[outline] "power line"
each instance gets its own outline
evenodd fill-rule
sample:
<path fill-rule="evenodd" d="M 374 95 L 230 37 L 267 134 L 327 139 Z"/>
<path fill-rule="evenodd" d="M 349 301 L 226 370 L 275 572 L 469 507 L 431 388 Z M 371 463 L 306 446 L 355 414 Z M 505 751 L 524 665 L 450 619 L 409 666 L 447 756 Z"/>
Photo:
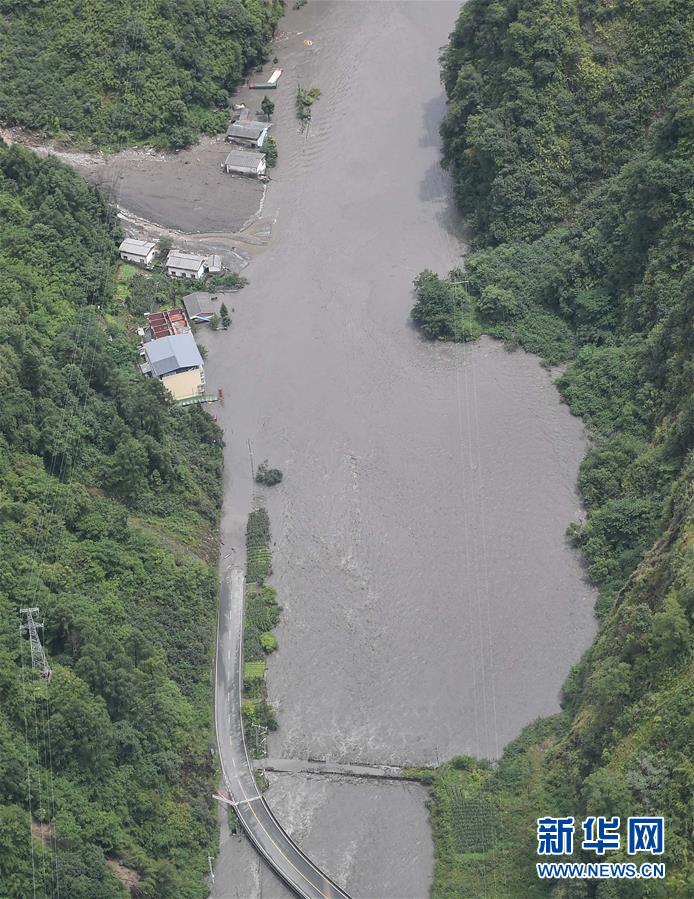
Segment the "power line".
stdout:
<path fill-rule="evenodd" d="M 44 815 L 44 809 L 42 797 L 39 726 L 37 709 L 36 690 L 33 677 L 37 674 L 46 681 L 50 680 L 51 672 L 38 633 L 39 629 L 43 629 L 43 623 L 35 620 L 34 615 L 38 615 L 40 611 L 38 607 L 19 609 L 22 620 L 20 624 L 20 638 L 23 644 L 23 635 L 26 631 L 29 636 L 32 679 L 32 692 L 35 742 L 36 752 L 39 823 Z M 46 854 L 42 853 L 41 858 L 43 889 L 44 896 L 46 896 L 46 882 L 47 878 L 46 865 Z M 36 889 L 34 882 L 34 894 Z"/>
<path fill-rule="evenodd" d="M 20 623 L 20 650 L 21 660 L 22 682 L 23 711 L 25 734 L 25 743 L 27 774 L 27 802 L 29 810 L 30 823 L 29 840 L 30 841 L 33 896 L 36 899 L 36 878 L 34 844 L 33 837 L 31 831 L 31 823 L 33 822 L 32 803 L 32 795 L 31 768 L 29 754 L 29 745 L 28 726 L 26 706 L 26 688 L 24 654 L 24 648 L 25 640 L 23 639 L 21 625 Z"/>
<path fill-rule="evenodd" d="M 96 345 L 98 341 L 98 328 L 92 327 L 85 316 L 80 316 L 75 340 L 78 350 L 73 369 L 68 377 L 66 386 L 68 391 L 72 390 L 71 378 L 76 378 L 78 370 L 86 375 L 83 392 L 78 390 L 70 412 L 68 402 L 63 406 L 58 434 L 57 449 L 63 448 L 63 453 L 53 453 L 48 474 L 49 481 L 55 476 L 56 460 L 61 456 L 52 504 L 48 486 L 46 491 L 43 513 L 36 531 L 33 550 L 34 599 L 39 590 L 40 568 L 48 548 L 51 518 L 66 506 L 67 496 L 61 496 L 60 484 L 76 458 L 81 438 L 80 432 L 75 435 L 74 422 L 86 405 L 96 356 Z M 33 687 L 33 673 L 38 672 L 46 686 L 45 701 L 42 705 L 44 751 L 44 765 L 48 764 L 49 787 L 52 825 L 48 831 L 50 851 L 54 861 L 55 877 L 55 898 L 60 899 L 60 889 L 57 834 L 55 826 L 55 800 L 50 723 L 50 692 L 47 688 L 51 672 L 36 628 L 43 628 L 43 623 L 33 621 L 33 614 L 39 611 L 33 606 L 19 611 L 29 612 L 33 630 L 27 618 L 25 626 L 28 630 L 32 652 L 32 690 L 34 703 L 37 779 L 39 795 L 39 807 L 42 812 L 41 793 L 41 766 L 35 691 Z M 25 734 L 27 754 L 27 779 L 29 790 L 30 841 L 32 862 L 33 893 L 36 897 L 36 878 L 32 827 L 33 823 L 26 709 L 25 701 Z M 140 31 L 132 49 L 137 51 L 137 65 L 130 64 L 128 75 L 131 81 L 135 72 L 142 64 L 143 36 Z M 109 204 L 106 211 L 106 223 L 109 230 L 113 227 L 112 208 Z M 120 175 L 116 166 L 109 194 L 113 194 L 116 181 Z M 46 896 L 45 852 L 42 856 L 43 868 L 43 889 Z M 124 103 L 121 112 L 121 128 L 125 121 L 126 107 Z M 118 151 L 122 150 L 126 136 L 121 132 Z M 33 664 L 38 643 L 41 652 L 37 655 L 38 665 Z M 87 354 L 91 350 L 88 374 L 86 370 Z M 125 51 L 128 40 L 124 37 L 122 46 Z M 87 332 L 83 337 L 82 332 L 85 327 Z M 47 515 L 49 503 L 52 509 Z"/>

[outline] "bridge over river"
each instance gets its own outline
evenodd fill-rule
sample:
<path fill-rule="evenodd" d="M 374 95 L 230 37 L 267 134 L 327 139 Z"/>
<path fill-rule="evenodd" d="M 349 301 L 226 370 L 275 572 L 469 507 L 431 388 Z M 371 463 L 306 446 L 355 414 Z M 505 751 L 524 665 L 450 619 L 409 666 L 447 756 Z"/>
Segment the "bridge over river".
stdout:
<path fill-rule="evenodd" d="M 336 777 L 352 777 L 390 781 L 409 780 L 417 780 L 415 776 L 410 776 L 405 769 L 397 766 L 387 765 L 376 765 L 353 763 L 339 763 L 328 760 L 308 759 L 293 759 L 262 758 L 253 760 L 253 766 L 256 770 L 264 772 L 296 774 L 318 774 Z"/>
<path fill-rule="evenodd" d="M 222 585 L 218 626 L 215 674 L 215 721 L 220 764 L 227 791 L 219 797 L 232 805 L 243 829 L 259 853 L 296 895 L 305 899 L 349 899 L 349 895 L 338 886 L 307 857 L 280 825 L 258 789 L 247 750 L 241 717 L 244 577 L 240 569 L 234 568 Z"/>

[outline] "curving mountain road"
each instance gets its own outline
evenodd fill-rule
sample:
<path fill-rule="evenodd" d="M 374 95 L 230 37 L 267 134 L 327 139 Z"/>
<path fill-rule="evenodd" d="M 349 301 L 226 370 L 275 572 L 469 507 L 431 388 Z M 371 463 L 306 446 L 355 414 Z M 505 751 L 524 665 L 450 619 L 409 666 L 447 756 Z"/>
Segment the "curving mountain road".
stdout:
<path fill-rule="evenodd" d="M 223 579 L 219 611 L 215 673 L 215 721 L 220 764 L 227 791 L 241 825 L 256 849 L 287 885 L 302 899 L 349 899 L 349 895 L 317 868 L 284 831 L 258 790 L 247 753 L 241 717 L 244 576 L 240 568 L 233 568 L 228 578 Z"/>

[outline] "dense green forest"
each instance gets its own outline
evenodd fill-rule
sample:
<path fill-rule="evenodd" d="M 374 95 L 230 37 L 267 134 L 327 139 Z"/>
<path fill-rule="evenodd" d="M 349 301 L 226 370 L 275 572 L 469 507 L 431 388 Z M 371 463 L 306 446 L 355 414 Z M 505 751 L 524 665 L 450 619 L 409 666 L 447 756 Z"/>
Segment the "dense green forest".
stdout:
<path fill-rule="evenodd" d="M 221 500 L 222 439 L 217 424 L 198 407 L 175 407 L 160 382 L 139 377 L 135 322 L 113 288 L 118 229 L 113 210 L 64 165 L 0 144 L 0 305 L 3 320 L 0 419 L 0 508 L 2 535 L 0 593 L 0 897 L 11 899 L 60 894 L 71 899 L 114 899 L 127 895 L 121 881 L 129 878 L 140 897 L 188 899 L 208 895 L 203 876 L 218 836 L 211 794 L 215 783 L 210 678 L 217 601 L 216 538 Z M 32 674 L 26 637 L 20 640 L 18 609 L 38 605 L 45 621 L 44 644 L 53 674 L 49 684 Z"/>
<path fill-rule="evenodd" d="M 227 126 L 229 92 L 245 73 L 262 61 L 282 8 L 281 0 L 151 0 L 117 2 L 113 0 L 48 0 L 38 3 L 21 0 L 0 0 L 0 122 L 39 130 L 51 136 L 66 137 L 105 148 L 146 141 L 160 147 L 184 147 L 193 142 L 200 131 L 217 132 Z"/>
<path fill-rule="evenodd" d="M 460 757 L 442 768 L 434 777 L 432 811 L 436 848 L 435 897 L 452 897 L 684 897 L 693 895 L 692 826 L 694 807 L 692 625 L 694 606 L 693 510 L 694 440 L 694 79 L 691 74 L 694 6 L 686 0 L 471 0 L 464 6 L 441 63 L 449 104 L 442 130 L 445 162 L 453 176 L 457 200 L 473 229 L 474 249 L 453 283 L 426 271 L 417 280 L 413 318 L 428 338 L 468 340 L 483 331 L 567 366 L 557 385 L 573 413 L 585 417 L 593 442 L 578 475 L 588 519 L 568 532 L 584 554 L 588 576 L 598 588 L 598 639 L 566 680 L 560 715 L 534 723 L 506 750 L 499 764 Z M 667 881 L 540 882 L 536 875 L 536 819 L 544 815 L 665 815 Z M 596 860 L 576 848 L 573 859 Z"/>

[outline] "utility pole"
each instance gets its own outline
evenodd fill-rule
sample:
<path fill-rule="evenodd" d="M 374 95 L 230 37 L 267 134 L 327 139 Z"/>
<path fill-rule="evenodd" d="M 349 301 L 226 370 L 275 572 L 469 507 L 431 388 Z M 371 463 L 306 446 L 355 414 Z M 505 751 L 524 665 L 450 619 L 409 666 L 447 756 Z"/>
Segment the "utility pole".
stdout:
<path fill-rule="evenodd" d="M 469 286 L 469 278 L 466 276 L 461 279 L 448 281 L 453 288 L 455 303 L 460 313 L 460 324 L 462 324 L 462 318 L 465 308 L 469 306 L 469 296 L 468 292 Z M 463 289 L 463 296 L 461 301 L 458 291 L 458 287 L 462 285 Z"/>
<path fill-rule="evenodd" d="M 252 480 L 255 479 L 254 460 L 250 439 L 247 440 L 250 459 Z"/>
<path fill-rule="evenodd" d="M 208 853 L 208 861 L 210 877 L 212 882 L 214 883 L 215 877 L 213 869 L 212 862 L 213 861 L 212 856 L 211 857 Z"/>
<path fill-rule="evenodd" d="M 463 300 L 467 300 L 469 289 L 469 277 L 465 277 L 457 280 L 452 280 L 448 282 L 454 287 L 454 294 L 457 302 L 459 301 L 459 297 L 457 288 L 462 285 L 463 289 Z"/>
<path fill-rule="evenodd" d="M 22 618 L 20 625 L 20 634 L 27 630 L 29 637 L 32 667 L 38 671 L 41 676 L 48 681 L 51 677 L 52 671 L 48 664 L 42 644 L 38 634 L 38 629 L 43 629 L 43 622 L 35 621 L 34 616 L 40 613 L 39 608 L 36 607 L 32 608 L 20 608 L 20 614 Z"/>

